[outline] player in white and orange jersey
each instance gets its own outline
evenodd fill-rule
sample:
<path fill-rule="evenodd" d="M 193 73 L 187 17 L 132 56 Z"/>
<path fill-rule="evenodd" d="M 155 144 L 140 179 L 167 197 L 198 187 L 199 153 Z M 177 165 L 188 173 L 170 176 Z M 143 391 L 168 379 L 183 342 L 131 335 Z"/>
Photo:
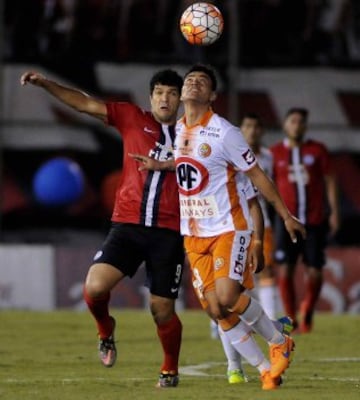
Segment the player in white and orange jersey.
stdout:
<path fill-rule="evenodd" d="M 274 243 L 273 232 L 267 202 L 263 196 L 259 196 L 259 202 L 263 213 L 265 230 L 264 231 L 264 242 L 263 246 L 264 250 L 265 266 L 263 270 L 259 273 L 258 278 L 257 292 L 259 300 L 264 310 L 271 319 L 275 319 L 277 311 L 276 301 L 277 297 L 276 295 L 277 291 L 273 257 L 274 251 Z M 245 139 L 254 153 L 260 166 L 268 176 L 272 177 L 273 163 L 273 157 L 271 151 L 261 144 L 261 140 L 264 133 L 263 125 L 259 116 L 254 113 L 247 113 L 241 118 L 240 129 Z"/>
<path fill-rule="evenodd" d="M 205 66 L 197 65 L 189 70 L 185 77 L 182 93 L 185 115 L 178 123 L 176 128 L 175 151 L 176 172 L 180 196 L 181 231 L 184 236 L 185 248 L 196 283 L 197 290 L 207 303 L 212 316 L 216 318 L 222 329 L 232 344 L 243 357 L 260 371 L 264 390 L 274 389 L 278 387 L 281 375 L 289 365 L 291 352 L 294 346 L 293 340 L 276 329 L 258 302 L 243 292 L 254 285 L 252 274 L 258 265 L 251 267 L 247 259 L 251 236 L 237 190 L 236 177 L 240 170 L 246 174 L 283 219 L 292 240 L 296 241 L 298 232 L 305 237 L 304 226 L 290 214 L 273 183 L 258 165 L 256 158 L 238 129 L 211 110 L 211 103 L 216 99 L 216 79 L 212 70 Z M 134 157 L 144 164 L 139 168 L 161 169 L 174 168 L 171 160 L 160 162 L 135 154 Z M 250 329 L 254 330 L 270 344 L 270 364 L 263 356 L 255 341 L 249 333 Z"/>

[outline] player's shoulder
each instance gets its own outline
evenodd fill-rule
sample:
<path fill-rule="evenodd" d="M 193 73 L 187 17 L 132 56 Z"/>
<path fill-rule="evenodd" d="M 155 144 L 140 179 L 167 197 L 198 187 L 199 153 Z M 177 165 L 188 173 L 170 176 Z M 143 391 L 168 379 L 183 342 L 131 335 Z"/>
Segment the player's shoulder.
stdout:
<path fill-rule="evenodd" d="M 219 134 L 220 138 L 224 140 L 224 139 L 232 141 L 233 140 L 246 142 L 241 132 L 240 128 L 232 124 L 230 121 L 216 113 L 215 112 L 209 122 L 208 126 L 214 127 L 211 129 L 216 129 Z"/>
<path fill-rule="evenodd" d="M 135 113 L 144 114 L 144 115 L 148 112 L 137 105 L 129 102 L 119 101 L 107 101 L 104 103 L 108 106 L 106 107 L 110 107 L 114 110 L 124 112 Z"/>
<path fill-rule="evenodd" d="M 216 113 L 213 113 L 212 116 L 209 121 L 209 124 L 212 124 L 217 126 L 224 130 L 233 129 L 231 128 L 240 129 L 236 127 L 232 124 L 232 123 L 225 118 Z"/>

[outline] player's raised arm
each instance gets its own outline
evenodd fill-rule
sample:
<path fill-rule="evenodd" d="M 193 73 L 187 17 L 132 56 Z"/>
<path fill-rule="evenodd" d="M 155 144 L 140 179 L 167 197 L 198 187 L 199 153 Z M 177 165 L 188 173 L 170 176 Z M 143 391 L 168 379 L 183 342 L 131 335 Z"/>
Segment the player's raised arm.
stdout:
<path fill-rule="evenodd" d="M 23 86 L 29 83 L 33 85 L 38 86 L 44 89 L 49 93 L 62 102 L 80 112 L 85 113 L 105 121 L 107 116 L 107 110 L 104 102 L 96 99 L 92 97 L 80 90 L 64 86 L 54 81 L 48 79 L 40 73 L 29 71 L 23 74 L 20 79 L 20 82 Z"/>

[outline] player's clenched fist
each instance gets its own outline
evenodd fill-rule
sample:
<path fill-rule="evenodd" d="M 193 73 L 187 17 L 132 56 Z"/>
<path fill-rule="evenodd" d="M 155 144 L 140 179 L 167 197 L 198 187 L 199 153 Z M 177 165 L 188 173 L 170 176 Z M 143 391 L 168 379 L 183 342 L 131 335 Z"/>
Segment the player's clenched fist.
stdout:
<path fill-rule="evenodd" d="M 34 72 L 28 71 L 23 74 L 20 79 L 21 85 L 25 85 L 28 83 L 30 83 L 36 85 L 41 85 L 41 84 L 45 78 L 44 76 L 36 72 Z"/>

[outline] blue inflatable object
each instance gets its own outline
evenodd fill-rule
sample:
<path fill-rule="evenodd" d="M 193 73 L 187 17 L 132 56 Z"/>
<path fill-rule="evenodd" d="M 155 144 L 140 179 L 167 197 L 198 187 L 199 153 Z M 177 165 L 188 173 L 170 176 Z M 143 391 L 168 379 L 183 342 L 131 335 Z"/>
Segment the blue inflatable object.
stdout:
<path fill-rule="evenodd" d="M 58 157 L 44 163 L 36 172 L 33 179 L 33 192 L 37 202 L 43 205 L 50 206 L 62 206 L 69 205 L 79 199 L 84 190 L 84 177 L 81 168 L 77 163 L 70 159 L 62 157 Z"/>

